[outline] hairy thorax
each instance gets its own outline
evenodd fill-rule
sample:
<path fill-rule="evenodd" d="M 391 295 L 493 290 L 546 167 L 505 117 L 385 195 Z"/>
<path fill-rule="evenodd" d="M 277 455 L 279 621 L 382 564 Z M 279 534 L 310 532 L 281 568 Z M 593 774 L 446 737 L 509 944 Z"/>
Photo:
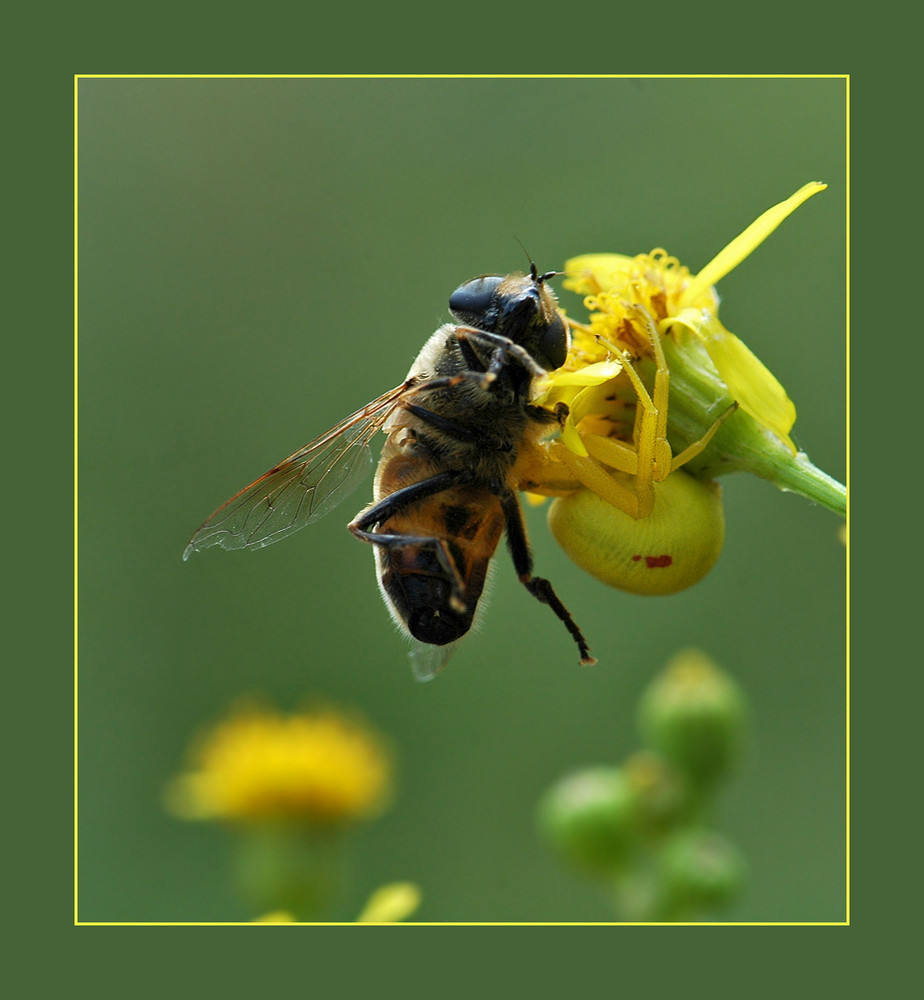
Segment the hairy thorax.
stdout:
<path fill-rule="evenodd" d="M 447 430 L 404 409 L 397 410 L 383 428 L 389 436 L 383 449 L 376 489 L 378 497 L 380 481 L 387 478 L 390 489 L 416 482 L 441 471 L 458 470 L 468 472 L 473 483 L 490 487 L 509 483 L 511 469 L 524 443 L 539 431 L 525 406 L 530 380 L 524 371 L 520 378 L 506 370 L 487 387 L 477 378 L 467 378 L 452 386 L 429 391 L 419 397 L 410 396 L 410 400 L 451 423 L 453 429 Z M 450 377 L 466 373 L 467 367 L 453 335 L 454 326 L 447 324 L 436 332 L 425 345 L 408 375 L 423 383 L 437 377 Z"/>

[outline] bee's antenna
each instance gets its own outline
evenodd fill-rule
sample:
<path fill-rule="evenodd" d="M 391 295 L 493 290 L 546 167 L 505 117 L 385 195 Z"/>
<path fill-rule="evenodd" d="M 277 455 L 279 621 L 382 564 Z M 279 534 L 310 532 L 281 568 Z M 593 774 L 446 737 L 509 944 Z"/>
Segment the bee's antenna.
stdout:
<path fill-rule="evenodd" d="M 534 281 L 541 281 L 538 275 L 538 270 L 533 260 L 531 255 L 523 243 L 518 237 L 514 236 L 514 238 L 523 251 L 526 256 L 530 266 L 530 275 Z"/>
<path fill-rule="evenodd" d="M 514 236 L 515 240 L 520 246 L 529 261 L 531 278 L 537 285 L 541 285 L 545 281 L 564 273 L 556 271 L 549 271 L 540 275 L 538 269 L 529 252 L 523 243 L 518 237 Z"/>

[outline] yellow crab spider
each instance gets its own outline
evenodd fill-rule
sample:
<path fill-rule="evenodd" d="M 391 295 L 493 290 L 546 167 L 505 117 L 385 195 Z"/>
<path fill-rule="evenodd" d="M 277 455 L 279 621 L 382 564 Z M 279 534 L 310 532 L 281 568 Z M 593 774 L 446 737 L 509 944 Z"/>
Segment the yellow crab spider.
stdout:
<path fill-rule="evenodd" d="M 522 488 L 557 496 L 548 513 L 552 533 L 569 556 L 590 574 L 615 587 L 637 593 L 662 594 L 682 590 L 701 579 L 715 563 L 724 541 L 724 519 L 719 486 L 702 482 L 681 471 L 685 464 L 700 453 L 738 404 L 730 405 L 700 438 L 673 456 L 667 437 L 670 377 L 658 329 L 645 307 L 634 304 L 628 307 L 637 315 L 650 343 L 655 369 L 650 393 L 625 350 L 601 336 L 596 341 L 610 352 L 611 360 L 559 379 L 559 385 L 571 383 L 571 407 L 559 438 L 547 443 L 542 466 L 529 468 Z M 624 373 L 637 399 L 631 443 L 593 431 L 577 432 L 578 423 L 613 398 L 613 379 Z M 554 390 L 545 395 L 554 402 Z"/>
<path fill-rule="evenodd" d="M 582 484 L 622 511 L 637 519 L 650 516 L 654 505 L 653 483 L 662 481 L 701 452 L 727 417 L 736 409 L 737 404 L 732 404 L 699 439 L 674 457 L 667 439 L 667 427 L 670 377 L 659 333 L 648 311 L 642 305 L 632 304 L 627 307 L 638 315 L 647 333 L 655 361 L 653 391 L 649 393 L 625 351 L 605 338 L 597 337 L 597 341 L 617 358 L 637 397 L 636 417 L 633 435 L 634 447 L 611 437 L 590 433 L 581 436 L 589 457 L 576 455 L 558 442 L 552 446 L 552 452 Z M 633 477 L 632 487 L 628 490 L 604 470 L 601 465 Z"/>

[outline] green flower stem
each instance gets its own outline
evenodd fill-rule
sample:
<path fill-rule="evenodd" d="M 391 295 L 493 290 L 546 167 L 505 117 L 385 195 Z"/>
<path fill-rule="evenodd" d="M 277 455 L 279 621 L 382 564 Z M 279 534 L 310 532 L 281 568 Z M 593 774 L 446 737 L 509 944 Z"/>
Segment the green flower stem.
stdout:
<path fill-rule="evenodd" d="M 782 490 L 797 493 L 842 516 L 846 515 L 846 490 L 843 485 L 812 464 L 805 452 L 798 452 L 794 455 L 778 437 L 747 413 L 739 409 L 722 423 L 702 453 L 694 457 L 684 468 L 700 478 L 710 478 L 737 471 L 746 471 L 775 483 Z M 668 436 L 675 454 L 702 437 L 715 422 L 734 402 L 703 347 L 689 335 L 679 344 L 669 335 L 662 340 L 670 374 L 670 406 L 668 418 Z"/>
<path fill-rule="evenodd" d="M 775 474 L 771 477 L 781 489 L 797 493 L 824 506 L 842 516 L 846 516 L 846 487 L 813 465 L 804 452 L 798 452 L 786 465 L 780 464 L 775 467 Z"/>
<path fill-rule="evenodd" d="M 250 905 L 255 916 L 277 910 L 289 911 L 297 920 L 312 921 L 330 905 L 344 876 L 343 840 L 338 830 L 317 831 L 286 823 L 262 823 L 242 830 L 236 844 L 235 875 L 239 890 Z"/>

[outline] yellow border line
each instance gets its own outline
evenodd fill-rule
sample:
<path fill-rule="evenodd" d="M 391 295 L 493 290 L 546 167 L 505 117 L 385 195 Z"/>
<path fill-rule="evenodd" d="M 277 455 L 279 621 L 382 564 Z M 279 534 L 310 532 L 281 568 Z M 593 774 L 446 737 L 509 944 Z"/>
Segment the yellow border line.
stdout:
<path fill-rule="evenodd" d="M 538 927 L 618 927 L 631 926 L 654 927 L 720 927 L 809 926 L 813 927 L 828 926 L 848 927 L 845 921 L 797 921 L 735 922 L 731 921 L 701 922 L 684 921 L 659 923 L 655 922 L 615 921 L 607 922 L 575 921 L 567 923 L 545 922 L 421 922 L 406 921 L 393 923 L 336 921 L 332 922 L 256 922 L 236 921 L 218 922 L 176 921 L 127 922 L 87 921 L 78 926 L 243 926 L 248 927 L 277 926 L 383 927 L 400 926 L 413 927 L 432 926 L 447 927 L 470 926 L 482 927 L 486 926 L 509 927 L 523 926 Z"/>
<path fill-rule="evenodd" d="M 846 569 L 845 590 L 846 618 L 846 706 L 846 772 L 845 776 L 846 788 L 846 920 L 850 922 L 850 725 L 850 509 L 849 501 L 850 491 L 850 427 L 849 423 L 850 403 L 850 168 L 850 98 L 848 77 L 846 81 L 845 162 L 845 264 L 846 324 L 845 337 L 847 421 L 846 426 L 846 461 L 845 484 L 847 489 L 846 546 Z"/>
<path fill-rule="evenodd" d="M 75 77 L 74 90 L 74 296 L 74 736 L 74 920 L 78 922 L 78 748 L 77 740 L 78 722 L 78 581 L 77 573 L 78 557 L 78 413 L 77 407 L 78 379 L 78 303 L 77 290 L 78 268 L 78 216 L 77 212 L 78 170 L 78 85 Z"/>
<path fill-rule="evenodd" d="M 399 74 L 230 74 L 77 74 L 75 79 L 553 79 L 557 80 L 578 79 L 845 79 L 849 79 L 849 74 Z"/>

